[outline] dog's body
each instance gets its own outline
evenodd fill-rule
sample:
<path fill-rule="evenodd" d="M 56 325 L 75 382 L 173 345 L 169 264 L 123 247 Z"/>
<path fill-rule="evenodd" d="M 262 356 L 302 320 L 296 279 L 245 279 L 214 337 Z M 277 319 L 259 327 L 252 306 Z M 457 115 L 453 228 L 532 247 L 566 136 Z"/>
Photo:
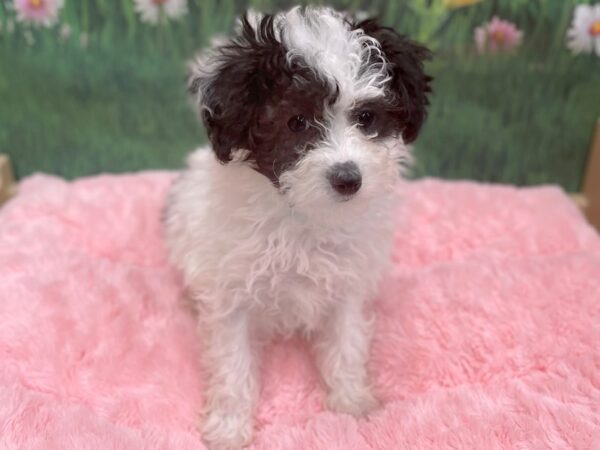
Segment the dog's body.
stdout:
<path fill-rule="evenodd" d="M 252 413 L 258 394 L 258 355 L 262 343 L 271 337 L 301 332 L 312 343 L 318 368 L 329 391 L 328 406 L 335 410 L 361 416 L 375 406 L 366 371 L 371 324 L 365 313 L 366 302 L 374 296 L 388 260 L 392 239 L 395 193 L 403 162 L 409 157 L 406 143 L 415 137 L 424 117 L 429 78 L 421 71 L 426 50 L 374 22 L 355 24 L 346 16 L 322 7 L 267 16 L 253 15 L 242 22 L 239 36 L 231 41 L 222 41 L 196 61 L 190 82 L 208 129 L 213 149 L 200 149 L 190 156 L 189 168 L 173 186 L 167 210 L 167 235 L 173 261 L 183 273 L 189 297 L 196 301 L 204 344 L 203 361 L 209 374 L 203 437 L 215 447 L 236 448 L 249 441 L 252 429 Z"/>
<path fill-rule="evenodd" d="M 204 321 L 212 315 L 223 316 L 242 308 L 252 317 L 250 321 L 259 333 L 269 335 L 275 334 L 288 335 L 299 330 L 309 335 L 320 329 L 324 319 L 340 301 L 353 298 L 361 302 L 373 295 L 386 262 L 391 241 L 391 195 L 357 208 L 350 221 L 329 210 L 331 222 L 315 222 L 292 211 L 284 198 L 271 187 L 268 180 L 243 164 L 233 162 L 224 166 L 217 162 L 209 149 L 199 149 L 190 157 L 190 169 L 175 183 L 170 213 L 169 239 L 175 260 L 186 277 L 185 281 L 193 296 L 202 299 L 218 297 L 221 289 L 225 295 L 216 302 L 211 302 L 203 312 Z"/>

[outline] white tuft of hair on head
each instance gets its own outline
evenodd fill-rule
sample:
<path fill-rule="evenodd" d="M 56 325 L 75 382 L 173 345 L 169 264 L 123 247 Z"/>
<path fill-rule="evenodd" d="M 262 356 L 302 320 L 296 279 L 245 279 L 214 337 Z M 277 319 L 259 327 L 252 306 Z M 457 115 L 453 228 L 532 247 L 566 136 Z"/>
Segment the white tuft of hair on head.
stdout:
<path fill-rule="evenodd" d="M 331 85 L 339 87 L 340 93 L 340 104 L 346 107 L 358 99 L 368 99 L 384 96 L 384 87 L 390 78 L 387 67 L 387 62 L 376 40 L 366 34 L 360 29 L 351 29 L 350 23 L 345 16 L 329 8 L 311 7 L 295 7 L 284 15 L 280 23 L 282 40 L 288 51 L 288 60 L 299 61 L 313 69 Z"/>

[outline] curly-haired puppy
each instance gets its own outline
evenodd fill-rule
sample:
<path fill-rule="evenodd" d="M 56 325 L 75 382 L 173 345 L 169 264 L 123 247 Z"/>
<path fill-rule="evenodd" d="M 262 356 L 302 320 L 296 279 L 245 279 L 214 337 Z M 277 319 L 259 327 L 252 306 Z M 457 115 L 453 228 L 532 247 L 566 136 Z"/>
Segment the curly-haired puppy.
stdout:
<path fill-rule="evenodd" d="M 430 54 L 425 48 L 370 19 L 359 23 L 350 16 L 327 8 L 313 7 L 266 15 L 249 12 L 239 22 L 234 38 L 218 39 L 192 63 L 189 85 L 209 135 L 212 151 L 200 148 L 189 157 L 189 167 L 173 185 L 166 212 L 167 236 L 173 262 L 182 271 L 188 294 L 199 310 L 199 328 L 204 346 L 202 356 L 207 373 L 206 410 L 201 429 L 205 440 L 215 448 L 238 448 L 251 440 L 253 411 L 259 392 L 259 357 L 261 346 L 268 338 L 300 332 L 310 342 L 320 374 L 328 391 L 327 404 L 332 410 L 359 416 L 377 406 L 366 371 L 371 328 L 363 307 L 374 297 L 389 258 L 392 241 L 395 188 L 410 154 L 407 145 L 416 138 L 425 118 L 430 79 L 424 72 L 423 62 Z"/>

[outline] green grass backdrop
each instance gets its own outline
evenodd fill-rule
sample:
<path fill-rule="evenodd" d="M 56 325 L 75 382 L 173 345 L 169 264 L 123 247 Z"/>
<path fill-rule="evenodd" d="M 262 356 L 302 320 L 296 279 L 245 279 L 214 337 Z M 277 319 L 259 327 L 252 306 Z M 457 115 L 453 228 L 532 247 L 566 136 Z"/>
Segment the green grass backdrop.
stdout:
<path fill-rule="evenodd" d="M 181 167 L 185 154 L 206 140 L 185 93 L 185 62 L 216 33 L 229 33 L 236 15 L 248 7 L 269 11 L 299 3 L 282 0 L 188 0 L 188 13 L 180 20 L 153 27 L 140 21 L 131 0 L 66 0 L 59 24 L 50 28 L 40 28 L 16 22 L 11 0 L 0 0 L 0 152 L 10 154 L 19 178 L 40 170 L 71 178 L 105 171 L 116 172 Z M 578 189 L 595 120 L 600 116 L 600 59 L 592 55 L 573 55 L 565 48 L 565 36 L 576 0 L 483 0 L 474 5 L 451 9 L 441 0 L 339 0 L 328 3 L 340 8 L 366 11 L 433 48 L 436 56 L 427 69 L 436 77 L 429 118 L 416 147 L 415 176 L 429 175 L 521 184 L 558 183 L 572 191 Z M 523 46 L 509 55 L 480 55 L 474 50 L 473 29 L 495 15 L 513 22 L 524 31 Z"/>

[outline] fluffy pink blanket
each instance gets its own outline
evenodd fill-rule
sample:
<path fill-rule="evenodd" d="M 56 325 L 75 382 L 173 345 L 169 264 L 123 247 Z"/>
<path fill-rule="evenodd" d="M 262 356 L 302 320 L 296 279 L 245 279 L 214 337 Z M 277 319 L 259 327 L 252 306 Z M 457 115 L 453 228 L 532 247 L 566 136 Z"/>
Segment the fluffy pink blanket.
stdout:
<path fill-rule="evenodd" d="M 531 449 L 600 448 L 600 240 L 560 189 L 549 187 L 527 189 L 425 180 L 409 185 L 400 209 L 394 268 L 381 290 L 370 367 L 383 408 L 361 421 L 323 409 L 324 393 L 308 354 L 300 341 L 275 343 L 266 354 L 254 449 L 421 449 L 430 448 L 487 449 L 512 448 Z M 196 418 L 202 403 L 203 379 L 198 362 L 194 320 L 178 301 L 181 290 L 180 279 L 167 263 L 161 237 L 160 213 L 172 173 L 145 173 L 137 175 L 96 177 L 72 182 L 38 175 L 23 182 L 19 196 L 0 211 L 0 449 L 203 449 Z"/>

